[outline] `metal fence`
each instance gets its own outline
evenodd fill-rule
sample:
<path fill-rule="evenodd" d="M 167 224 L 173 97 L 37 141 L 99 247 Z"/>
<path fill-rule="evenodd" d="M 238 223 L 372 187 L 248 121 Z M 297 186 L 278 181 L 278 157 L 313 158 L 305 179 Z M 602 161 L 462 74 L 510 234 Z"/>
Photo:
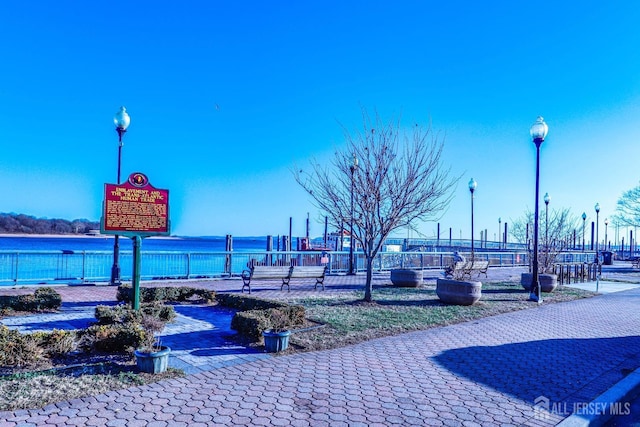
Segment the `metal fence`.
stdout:
<path fill-rule="evenodd" d="M 329 274 L 339 274 L 349 270 L 349 252 L 222 252 L 170 252 L 142 251 L 141 280 L 189 279 L 239 276 L 251 264 L 282 265 L 318 265 L 327 264 Z M 109 251 L 0 251 L 0 285 L 74 283 L 109 282 L 114 255 Z M 397 268 L 441 269 L 451 265 L 453 258 L 452 252 L 382 252 L 377 255 L 373 264 L 374 271 L 384 271 Z M 528 252 L 475 252 L 475 259 L 488 260 L 491 266 L 529 266 Z M 132 278 L 133 252 L 120 251 L 121 278 L 126 281 Z M 591 262 L 595 253 L 583 252 L 572 252 L 559 254 L 558 262 Z M 355 253 L 355 266 L 358 271 L 365 271 L 366 260 L 362 253 Z"/>

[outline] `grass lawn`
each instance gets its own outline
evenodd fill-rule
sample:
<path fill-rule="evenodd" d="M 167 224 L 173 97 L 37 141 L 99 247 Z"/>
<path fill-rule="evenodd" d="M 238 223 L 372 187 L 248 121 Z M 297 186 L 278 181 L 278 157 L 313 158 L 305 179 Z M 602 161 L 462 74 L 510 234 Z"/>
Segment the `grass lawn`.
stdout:
<path fill-rule="evenodd" d="M 533 308 L 537 304 L 528 301 L 529 293 L 518 284 L 501 282 L 483 283 L 481 300 L 472 306 L 446 305 L 440 302 L 435 291 L 435 285 L 416 288 L 400 288 L 392 286 L 385 286 L 374 288 L 373 295 L 374 303 L 362 302 L 363 292 L 320 297 L 289 299 L 289 302 L 305 306 L 308 318 L 326 326 L 292 334 L 290 340 L 294 351 L 304 351 L 334 348 L 386 336 L 447 325 L 518 310 Z M 553 293 L 543 294 L 544 304 L 563 302 L 594 296 L 594 292 L 560 286 Z"/>

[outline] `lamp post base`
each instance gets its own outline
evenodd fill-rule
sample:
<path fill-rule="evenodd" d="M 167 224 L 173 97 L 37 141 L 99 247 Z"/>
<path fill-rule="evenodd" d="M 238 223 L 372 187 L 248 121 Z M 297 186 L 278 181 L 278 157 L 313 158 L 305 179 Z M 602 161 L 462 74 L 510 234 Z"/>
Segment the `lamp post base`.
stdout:
<path fill-rule="evenodd" d="M 532 292 L 533 293 L 530 293 L 528 301 L 531 301 L 536 302 L 539 304 L 543 303 L 541 295 L 540 298 L 536 293 Z"/>
<path fill-rule="evenodd" d="M 110 285 L 113 285 L 118 286 L 122 284 L 120 277 L 120 267 L 117 265 L 113 265 L 112 268 L 111 276 Z"/>

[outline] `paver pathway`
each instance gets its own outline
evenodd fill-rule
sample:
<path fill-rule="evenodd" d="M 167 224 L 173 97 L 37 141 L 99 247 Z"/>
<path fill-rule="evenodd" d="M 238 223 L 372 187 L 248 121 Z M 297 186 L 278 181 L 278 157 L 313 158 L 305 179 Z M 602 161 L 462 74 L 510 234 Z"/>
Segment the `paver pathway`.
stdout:
<path fill-rule="evenodd" d="M 326 426 L 381 425 L 532 425 L 539 426 L 554 425 L 568 415 L 562 409 L 590 401 L 640 365 L 639 307 L 640 288 L 568 303 L 552 304 L 450 326 L 369 341 L 365 343 L 333 350 L 275 357 L 222 367 L 182 378 L 52 405 L 42 409 L 0 413 L 0 426 L 83 425 L 135 426 L 262 425 Z"/>

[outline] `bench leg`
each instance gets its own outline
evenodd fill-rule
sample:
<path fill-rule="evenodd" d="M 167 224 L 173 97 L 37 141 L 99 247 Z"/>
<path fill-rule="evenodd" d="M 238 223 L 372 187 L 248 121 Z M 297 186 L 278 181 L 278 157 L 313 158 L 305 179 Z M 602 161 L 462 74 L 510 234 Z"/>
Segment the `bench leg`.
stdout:
<path fill-rule="evenodd" d="M 325 277 L 316 279 L 316 283 L 314 287 L 314 290 L 316 290 L 318 285 L 320 284 L 322 287 L 323 292 L 325 290 L 324 283 L 324 278 Z"/>
<path fill-rule="evenodd" d="M 248 282 L 243 284 L 241 292 L 244 293 L 244 290 L 246 286 L 248 289 L 248 293 L 251 294 L 250 282 Z"/>
<path fill-rule="evenodd" d="M 288 292 L 290 292 L 290 279 L 282 279 L 281 291 L 282 290 L 285 285 L 288 287 Z"/>

